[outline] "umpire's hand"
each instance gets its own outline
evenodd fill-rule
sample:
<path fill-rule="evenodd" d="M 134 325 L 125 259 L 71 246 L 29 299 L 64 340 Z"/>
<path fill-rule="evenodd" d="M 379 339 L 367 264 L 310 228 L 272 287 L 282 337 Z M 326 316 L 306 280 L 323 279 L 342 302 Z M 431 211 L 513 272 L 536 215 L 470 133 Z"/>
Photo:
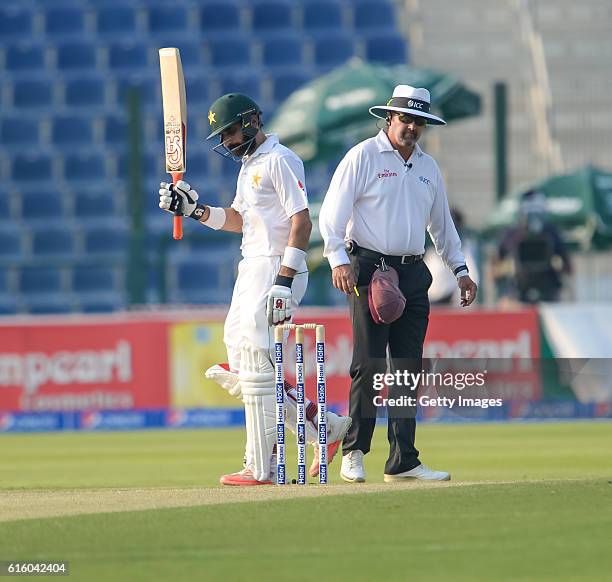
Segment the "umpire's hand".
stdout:
<path fill-rule="evenodd" d="M 332 282 L 334 287 L 348 295 L 352 294 L 356 283 L 355 277 L 351 266 L 347 264 L 336 266 L 332 271 Z"/>
<path fill-rule="evenodd" d="M 475 300 L 477 292 L 477 286 L 475 282 L 467 274 L 458 278 L 458 286 L 461 291 L 461 296 L 460 305 L 463 307 L 469 306 Z"/>

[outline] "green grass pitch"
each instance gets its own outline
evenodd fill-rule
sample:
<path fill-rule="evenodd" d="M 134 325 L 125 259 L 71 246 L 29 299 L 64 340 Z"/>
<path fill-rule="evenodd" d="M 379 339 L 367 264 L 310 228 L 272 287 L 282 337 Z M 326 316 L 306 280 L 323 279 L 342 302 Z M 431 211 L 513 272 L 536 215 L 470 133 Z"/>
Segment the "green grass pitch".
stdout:
<path fill-rule="evenodd" d="M 332 494 L 338 480 L 339 458 L 330 467 L 330 487 L 311 486 L 312 497 L 292 497 L 297 486 L 288 486 L 286 499 L 262 499 L 262 487 L 239 493 L 253 497 L 236 503 L 231 492 L 204 489 L 217 486 L 219 474 L 240 469 L 244 435 L 238 430 L 3 435 L 0 439 L 0 560 L 69 560 L 71 580 L 173 580 L 485 580 L 599 580 L 609 578 L 612 571 L 612 423 L 602 422 L 526 424 L 423 425 L 418 428 L 417 443 L 424 463 L 452 472 L 454 486 L 383 486 L 382 475 L 387 449 L 385 428 L 378 427 L 372 453 L 365 458 L 369 484 L 349 486 L 352 494 Z M 201 503 L 191 507 L 165 507 L 163 501 L 154 509 L 127 511 L 101 504 L 97 513 L 36 518 L 36 502 L 68 489 L 67 507 L 78 503 L 81 495 L 99 496 L 108 489 L 119 500 L 157 495 L 217 495 L 216 504 Z M 31 513 L 7 517 L 11 500 L 27 495 L 34 505 Z M 288 474 L 295 477 L 295 448 L 288 448 Z"/>

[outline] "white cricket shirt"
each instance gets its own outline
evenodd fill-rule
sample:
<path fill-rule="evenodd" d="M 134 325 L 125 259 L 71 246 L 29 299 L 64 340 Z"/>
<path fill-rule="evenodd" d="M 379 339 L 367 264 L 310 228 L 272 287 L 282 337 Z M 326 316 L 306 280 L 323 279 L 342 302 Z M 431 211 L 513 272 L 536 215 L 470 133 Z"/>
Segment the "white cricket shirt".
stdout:
<path fill-rule="evenodd" d="M 243 233 L 241 249 L 243 257 L 270 256 L 283 255 L 288 242 L 291 226 L 290 217 L 308 207 L 303 164 L 300 158 L 288 148 L 280 144 L 277 136 L 272 134 L 251 154 L 244 158 L 237 182 L 236 196 L 231 206 L 242 215 L 243 223 Z"/>
<path fill-rule="evenodd" d="M 385 132 L 381 130 L 378 135 L 354 146 L 345 156 L 336 169 L 320 211 L 319 224 L 324 243 L 324 253 L 332 268 L 350 262 L 344 245 L 346 240 L 354 240 L 359 246 L 389 255 L 419 255 L 425 252 L 425 232 L 428 231 L 438 253 L 452 271 L 465 264 L 459 237 L 451 217 L 442 176 L 437 163 L 417 145 L 407 162 L 391 144 Z"/>

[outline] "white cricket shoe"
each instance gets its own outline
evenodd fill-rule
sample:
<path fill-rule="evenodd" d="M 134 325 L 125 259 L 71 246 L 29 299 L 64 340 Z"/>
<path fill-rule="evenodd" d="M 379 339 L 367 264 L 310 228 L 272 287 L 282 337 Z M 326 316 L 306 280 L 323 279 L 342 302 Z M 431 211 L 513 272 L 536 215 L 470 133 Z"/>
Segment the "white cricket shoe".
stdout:
<path fill-rule="evenodd" d="M 441 471 L 435 471 L 423 464 L 421 464 L 411 470 L 392 475 L 384 474 L 384 482 L 394 482 L 406 480 L 435 481 L 449 481 L 451 477 L 449 472 Z"/>
<path fill-rule="evenodd" d="M 359 450 L 352 450 L 342 457 L 342 463 L 340 475 L 344 481 L 355 483 L 360 482 L 365 482 L 366 475 L 363 464 L 364 453 Z"/>

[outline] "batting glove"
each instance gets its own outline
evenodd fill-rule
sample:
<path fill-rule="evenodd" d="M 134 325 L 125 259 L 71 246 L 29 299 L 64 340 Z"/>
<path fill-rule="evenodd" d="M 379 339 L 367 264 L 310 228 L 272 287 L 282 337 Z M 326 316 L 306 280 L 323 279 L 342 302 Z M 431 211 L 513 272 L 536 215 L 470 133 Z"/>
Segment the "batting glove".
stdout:
<path fill-rule="evenodd" d="M 164 210 L 173 213 L 178 209 L 185 216 L 192 217 L 198 206 L 197 201 L 199 197 L 198 193 L 186 182 L 181 180 L 174 184 L 168 184 L 164 182 L 160 183 L 160 188 L 159 192 L 160 198 L 159 207 Z"/>
<path fill-rule="evenodd" d="M 268 324 L 273 325 L 291 320 L 294 310 L 293 308 L 291 287 L 292 277 L 284 277 L 279 275 L 277 278 L 268 295 L 267 312 Z"/>

